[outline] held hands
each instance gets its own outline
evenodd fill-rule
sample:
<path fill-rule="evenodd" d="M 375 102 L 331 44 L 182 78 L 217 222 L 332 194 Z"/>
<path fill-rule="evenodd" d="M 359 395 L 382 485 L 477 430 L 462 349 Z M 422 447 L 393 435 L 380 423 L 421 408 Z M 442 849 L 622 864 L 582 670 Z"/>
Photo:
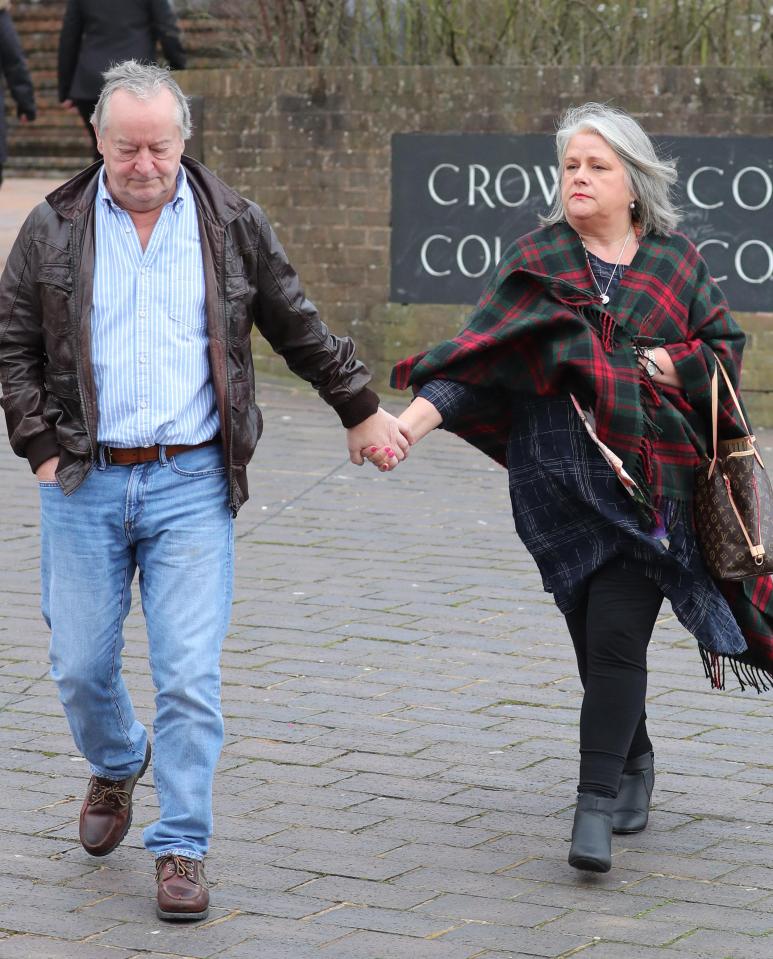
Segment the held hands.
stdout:
<path fill-rule="evenodd" d="M 400 415 L 396 422 L 402 438 L 412 446 L 442 422 L 442 417 L 433 404 L 421 397 L 417 397 Z M 360 462 L 366 459 L 383 472 L 393 470 L 407 454 L 407 448 L 401 457 L 398 450 L 392 444 L 377 445 L 375 443 L 360 450 Z"/>
<path fill-rule="evenodd" d="M 356 426 L 347 430 L 347 444 L 351 462 L 360 465 L 367 459 L 371 461 L 371 456 L 379 454 L 379 466 L 384 463 L 387 469 L 392 469 L 407 456 L 410 447 L 414 440 L 410 427 L 380 407 L 377 412 Z"/>
<path fill-rule="evenodd" d="M 375 446 L 366 448 L 362 451 L 363 457 L 366 459 L 382 472 L 390 471 L 396 468 L 399 461 L 394 451 L 389 447 L 380 448 Z"/>

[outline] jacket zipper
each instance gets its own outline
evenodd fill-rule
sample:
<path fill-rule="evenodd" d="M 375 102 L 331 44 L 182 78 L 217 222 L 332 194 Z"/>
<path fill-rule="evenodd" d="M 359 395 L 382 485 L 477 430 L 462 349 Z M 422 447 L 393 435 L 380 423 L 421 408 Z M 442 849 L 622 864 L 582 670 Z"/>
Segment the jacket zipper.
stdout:
<path fill-rule="evenodd" d="M 72 292 L 71 309 L 76 341 L 76 356 L 78 391 L 89 441 L 92 462 L 96 460 L 95 449 L 95 438 L 92 432 L 92 426 L 90 422 L 89 412 L 83 388 L 83 362 L 81 352 L 81 340 L 80 317 L 77 307 L 79 295 L 79 288 L 78 275 L 75 268 L 75 220 L 70 220 L 70 249 L 69 254 L 72 283 Z"/>
<path fill-rule="evenodd" d="M 235 505 L 235 499 L 234 495 L 235 483 L 233 472 L 232 437 L 233 426 L 231 411 L 231 385 L 228 360 L 230 347 L 227 311 L 227 301 L 225 288 L 226 266 L 226 240 L 225 229 L 223 229 L 221 256 L 221 303 L 225 348 L 225 382 L 226 390 L 224 415 L 227 419 L 227 424 L 223 424 L 224 441 L 227 445 L 227 454 L 226 465 L 228 473 L 230 506 L 232 517 L 236 517 L 238 511 Z"/>

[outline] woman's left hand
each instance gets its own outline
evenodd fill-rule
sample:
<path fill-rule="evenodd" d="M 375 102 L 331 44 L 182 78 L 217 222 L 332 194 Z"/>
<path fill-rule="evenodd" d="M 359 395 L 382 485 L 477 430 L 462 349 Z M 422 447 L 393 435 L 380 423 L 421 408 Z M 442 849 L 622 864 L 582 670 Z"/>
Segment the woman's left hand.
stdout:
<path fill-rule="evenodd" d="M 398 459 L 394 451 L 389 447 L 373 447 L 362 448 L 361 453 L 363 459 L 371 463 L 382 472 L 390 471 L 396 468 L 398 464 Z"/>
<path fill-rule="evenodd" d="M 682 381 L 667 350 L 662 347 L 657 347 L 648 351 L 653 361 L 658 368 L 652 376 L 651 379 L 655 382 L 665 386 L 669 386 L 682 389 L 683 385 Z M 646 355 L 640 355 L 638 359 L 639 364 L 645 371 L 648 360 Z"/>

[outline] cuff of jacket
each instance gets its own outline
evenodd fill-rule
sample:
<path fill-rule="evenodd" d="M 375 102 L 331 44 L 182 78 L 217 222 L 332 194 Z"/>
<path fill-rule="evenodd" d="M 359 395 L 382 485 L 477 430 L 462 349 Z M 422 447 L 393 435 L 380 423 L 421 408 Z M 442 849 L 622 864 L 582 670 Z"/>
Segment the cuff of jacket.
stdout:
<path fill-rule="evenodd" d="M 42 463 L 49 459 L 60 455 L 60 450 L 56 438 L 55 431 L 51 430 L 37 435 L 28 442 L 24 451 L 33 473 L 37 470 Z"/>
<path fill-rule="evenodd" d="M 370 416 L 376 413 L 379 407 L 379 396 L 366 386 L 351 398 L 334 407 L 341 420 L 343 426 L 348 429 L 358 425 Z"/>

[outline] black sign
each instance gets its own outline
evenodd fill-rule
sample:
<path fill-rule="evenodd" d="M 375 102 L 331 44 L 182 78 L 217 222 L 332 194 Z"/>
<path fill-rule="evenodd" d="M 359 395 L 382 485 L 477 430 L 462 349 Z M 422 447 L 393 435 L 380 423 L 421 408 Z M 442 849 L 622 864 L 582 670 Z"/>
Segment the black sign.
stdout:
<path fill-rule="evenodd" d="M 538 214 L 548 213 L 559 187 L 554 137 L 545 135 L 395 134 L 392 139 L 392 190 L 391 301 L 405 303 L 474 303 L 497 260 L 514 239 L 539 227 Z M 769 138 L 657 137 L 661 153 L 678 158 L 679 181 L 675 198 L 684 216 L 678 228 L 696 243 L 733 309 L 740 311 L 773 311 L 773 141 Z"/>

